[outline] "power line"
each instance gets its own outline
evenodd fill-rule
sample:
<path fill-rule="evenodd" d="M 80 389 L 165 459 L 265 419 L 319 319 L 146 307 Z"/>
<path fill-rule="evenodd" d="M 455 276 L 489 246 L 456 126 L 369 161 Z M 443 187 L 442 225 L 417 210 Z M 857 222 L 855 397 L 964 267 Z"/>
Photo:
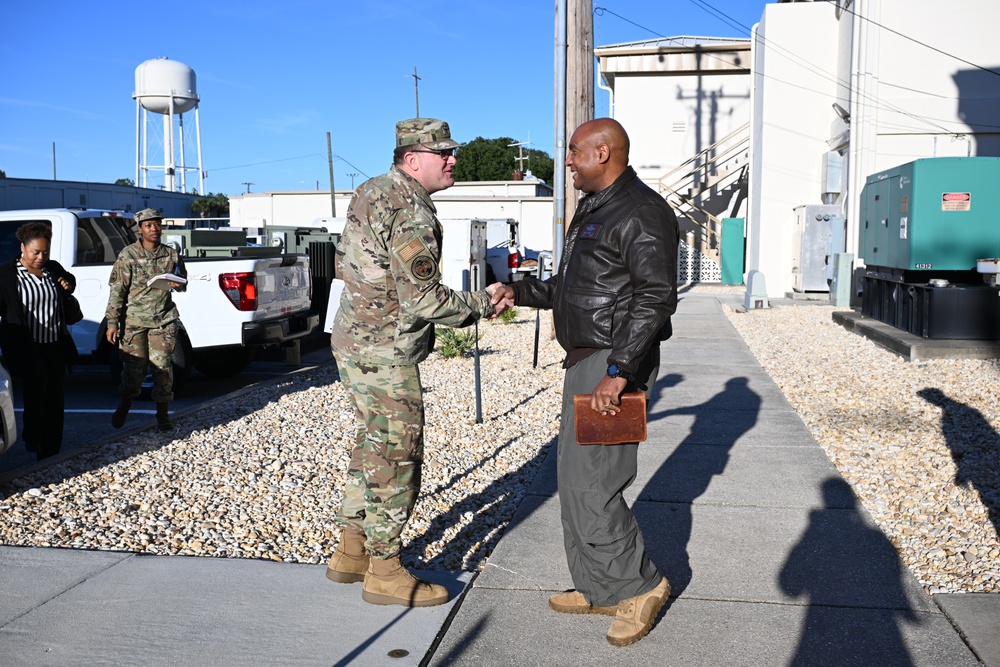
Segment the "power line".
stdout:
<path fill-rule="evenodd" d="M 662 38 L 665 36 L 654 31 L 630 20 L 604 7 L 595 7 L 593 11 L 594 15 L 598 16 L 602 16 L 606 13 L 611 14 L 622 20 L 650 33 Z"/>
<path fill-rule="evenodd" d="M 324 157 L 320 154 L 309 154 L 307 155 L 278 159 L 240 165 L 216 168 L 211 171 L 218 171 L 242 168 L 280 162 L 298 160 L 313 157 Z M 367 178 L 371 178 L 365 172 L 341 156 L 335 154 L 333 158 L 343 161 L 359 172 Z"/>
<path fill-rule="evenodd" d="M 911 113 L 880 98 L 874 98 L 868 93 L 861 93 L 849 82 L 828 74 L 808 61 L 763 37 L 758 32 L 757 39 L 773 48 L 777 54 L 800 64 L 819 76 L 841 86 L 864 101 L 875 102 L 866 106 L 907 116 L 914 120 L 928 124 L 947 133 L 956 132 L 933 121 L 950 122 L 946 119 L 935 119 Z M 688 0 L 692 3 L 734 29 L 750 36 L 752 29 L 703 0 Z M 988 72 L 1000 75 L 997 71 L 988 69 L 905 35 L 862 16 L 874 25 L 928 48 Z M 603 7 L 597 7 L 593 12 L 599 16 L 608 13 L 641 29 L 661 37 L 662 35 Z M 934 93 L 897 85 L 882 81 L 881 84 L 944 99 L 953 99 Z M 769 76 L 759 72 L 761 76 L 801 89 L 822 94 L 827 94 Z M 722 58 L 706 52 L 704 55 L 725 62 Z M 998 127 L 992 125 L 977 123 L 981 127 Z M 823 0 L 832 4 L 835 0 Z M 850 13 L 856 15 L 852 10 L 844 9 Z"/>
<path fill-rule="evenodd" d="M 841 9 L 882 29 L 929 49 L 981 70 L 995 75 L 1000 76 L 1000 71 L 987 68 L 959 57 L 951 53 L 935 47 L 897 31 L 893 29 L 858 14 L 844 5 Z M 833 0 L 822 0 L 831 4 L 835 4 Z"/>
<path fill-rule="evenodd" d="M 233 166 L 216 168 L 211 171 L 218 171 L 248 167 L 279 162 L 295 160 L 318 156 L 322 158 L 322 154 L 310 154 L 308 155 L 272 160 Z"/>
<path fill-rule="evenodd" d="M 362 174 L 367 179 L 371 177 L 362 170 L 352 163 L 341 156 L 334 154 L 333 157 L 344 162 Z"/>
<path fill-rule="evenodd" d="M 827 73 L 803 58 L 785 49 L 757 33 L 756 38 L 773 49 L 775 53 L 793 62 L 797 62 L 819 76 L 839 85 L 860 98 L 875 103 L 870 107 L 905 115 L 915 120 L 923 122 L 947 133 L 955 132 L 925 117 L 918 116 L 880 98 L 875 98 L 868 93 L 864 93 L 858 90 L 849 82 Z M 703 0 L 688 0 L 692 3 L 715 16 L 732 27 L 744 30 L 749 36 L 751 29 Z"/>

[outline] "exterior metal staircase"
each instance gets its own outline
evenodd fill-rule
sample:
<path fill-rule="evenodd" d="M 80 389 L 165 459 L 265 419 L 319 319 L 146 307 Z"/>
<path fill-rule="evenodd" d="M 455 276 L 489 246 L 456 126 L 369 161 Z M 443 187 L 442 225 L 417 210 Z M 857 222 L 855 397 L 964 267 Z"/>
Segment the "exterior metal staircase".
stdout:
<path fill-rule="evenodd" d="M 748 123 L 709 146 L 660 178 L 657 183 L 658 189 L 677 214 L 682 238 L 696 253 L 718 264 L 720 260 L 722 217 L 737 217 L 747 195 L 750 132 Z"/>

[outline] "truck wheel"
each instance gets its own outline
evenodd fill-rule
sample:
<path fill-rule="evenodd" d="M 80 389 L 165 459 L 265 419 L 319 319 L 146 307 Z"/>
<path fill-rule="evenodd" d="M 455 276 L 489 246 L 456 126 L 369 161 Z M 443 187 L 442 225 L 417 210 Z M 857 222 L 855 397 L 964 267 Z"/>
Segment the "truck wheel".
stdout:
<path fill-rule="evenodd" d="M 223 378 L 235 376 L 247 368 L 253 359 L 255 351 L 255 347 L 222 347 L 220 348 L 212 348 L 200 351 L 196 358 L 195 368 L 207 376 L 214 378 Z"/>

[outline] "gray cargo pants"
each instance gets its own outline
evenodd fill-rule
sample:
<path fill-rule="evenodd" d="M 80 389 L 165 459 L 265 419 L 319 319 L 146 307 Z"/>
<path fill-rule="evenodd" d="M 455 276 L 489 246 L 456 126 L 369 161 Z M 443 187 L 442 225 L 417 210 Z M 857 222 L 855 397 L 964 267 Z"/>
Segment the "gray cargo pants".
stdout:
<path fill-rule="evenodd" d="M 568 369 L 565 376 L 557 462 L 558 485 L 566 555 L 575 588 L 594 606 L 614 606 L 621 600 L 646 593 L 660 583 L 662 576 L 647 556 L 640 528 L 621 494 L 635 481 L 638 443 L 608 446 L 576 444 L 574 420 L 573 394 L 590 394 L 606 372 L 609 351 L 601 351 L 590 356 Z M 647 387 L 647 401 L 658 374 L 659 352 L 658 345 L 643 364 L 650 377 L 644 383 Z"/>

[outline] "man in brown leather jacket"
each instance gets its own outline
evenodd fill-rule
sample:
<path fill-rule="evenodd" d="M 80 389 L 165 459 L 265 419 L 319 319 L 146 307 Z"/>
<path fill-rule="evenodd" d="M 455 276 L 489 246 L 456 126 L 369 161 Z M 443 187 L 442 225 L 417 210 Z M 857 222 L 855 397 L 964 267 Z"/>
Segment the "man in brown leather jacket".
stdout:
<path fill-rule="evenodd" d="M 565 164 L 572 170 L 574 186 L 586 194 L 578 206 L 567 234 L 558 272 L 546 281 L 528 280 L 511 284 L 494 293 L 493 302 L 553 309 L 556 337 L 566 352 L 561 424 L 558 445 L 558 483 L 567 562 L 576 588 L 550 597 L 550 608 L 563 613 L 597 613 L 615 617 L 606 639 L 617 647 L 637 642 L 648 632 L 669 595 L 670 584 L 647 557 L 640 528 L 621 494 L 635 478 L 638 443 L 610 446 L 583 446 L 576 444 L 572 395 L 592 393 L 591 408 L 604 414 L 617 412 L 623 391 L 650 390 L 658 375 L 660 342 L 670 336 L 670 318 L 677 305 L 676 285 L 678 230 L 676 218 L 664 199 L 643 183 L 628 164 L 629 139 L 622 125 L 606 117 L 582 124 L 572 136 Z"/>

